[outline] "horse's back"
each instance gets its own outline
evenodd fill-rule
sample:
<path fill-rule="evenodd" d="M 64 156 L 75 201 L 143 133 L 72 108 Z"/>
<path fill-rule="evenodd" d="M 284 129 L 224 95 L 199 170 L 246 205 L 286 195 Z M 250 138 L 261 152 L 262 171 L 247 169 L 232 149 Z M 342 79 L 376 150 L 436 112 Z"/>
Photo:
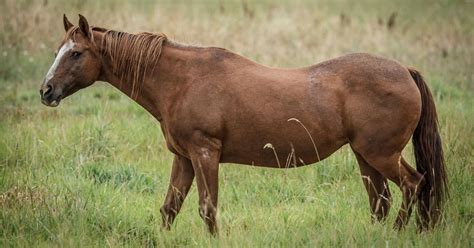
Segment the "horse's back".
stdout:
<path fill-rule="evenodd" d="M 349 80 L 353 82 L 359 78 L 368 83 L 382 83 L 390 81 L 394 83 L 403 83 L 411 79 L 409 72 L 405 66 L 394 60 L 389 59 L 365 53 L 352 53 L 322 62 L 309 68 L 310 71 L 315 72 L 321 72 L 332 73 L 345 80 Z"/>

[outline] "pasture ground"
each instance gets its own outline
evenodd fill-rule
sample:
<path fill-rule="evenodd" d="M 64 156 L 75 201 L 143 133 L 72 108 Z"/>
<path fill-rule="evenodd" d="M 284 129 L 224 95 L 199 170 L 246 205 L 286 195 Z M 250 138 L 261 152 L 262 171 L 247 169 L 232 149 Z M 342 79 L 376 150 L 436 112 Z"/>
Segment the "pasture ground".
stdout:
<path fill-rule="evenodd" d="M 471 0 L 419 1 L 330 0 L 314 1 L 184 1 L 95 1 L 91 0 L 51 1 L 2 0 L 0 6 L 0 246 L 173 246 L 217 246 L 250 247 L 273 246 L 291 247 L 295 246 L 448 247 L 472 247 L 474 243 L 473 221 L 474 105 L 474 4 Z M 396 59 L 405 64 L 417 67 L 424 75 L 435 97 L 446 156 L 451 198 L 447 203 L 442 225 L 432 232 L 418 235 L 413 217 L 405 231 L 397 232 L 391 229 L 400 203 L 400 191 L 390 184 L 394 196 L 391 214 L 386 224 L 371 224 L 367 196 L 353 155 L 346 146 L 328 159 L 318 164 L 291 170 L 268 169 L 226 164 L 221 166 L 218 223 L 220 227 L 220 239 L 210 238 L 198 214 L 197 195 L 194 185 L 171 232 L 161 231 L 159 209 L 166 193 L 173 155 L 167 151 L 158 123 L 139 106 L 105 83 L 100 83 L 63 101 L 60 107 L 53 109 L 41 105 L 38 92 L 39 86 L 53 59 L 53 52 L 63 35 L 62 18 L 64 12 L 77 24 L 77 13 L 84 14 L 92 25 L 133 32 L 145 31 L 164 32 L 172 39 L 183 43 L 224 47 L 264 64 L 279 67 L 301 67 L 352 52 L 367 52 Z M 405 151 L 405 156 L 414 164 L 410 144 Z"/>

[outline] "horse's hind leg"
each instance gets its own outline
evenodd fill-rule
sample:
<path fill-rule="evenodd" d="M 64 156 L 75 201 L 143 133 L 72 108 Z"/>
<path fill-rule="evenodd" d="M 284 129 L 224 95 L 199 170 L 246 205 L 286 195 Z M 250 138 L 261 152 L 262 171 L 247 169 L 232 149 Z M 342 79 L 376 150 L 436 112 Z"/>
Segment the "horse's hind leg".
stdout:
<path fill-rule="evenodd" d="M 406 187 L 402 189 L 403 197 L 403 201 L 397 218 L 394 227 L 399 230 L 403 228 L 407 222 L 410 217 L 412 211 L 412 207 L 416 200 L 420 191 L 420 189 L 423 185 L 424 179 L 423 175 L 418 172 L 414 169 L 407 163 L 403 157 L 399 157 L 399 166 L 402 167 L 412 175 L 415 179 L 415 185 L 410 187 Z"/>
<path fill-rule="evenodd" d="M 372 219 L 379 221 L 384 221 L 389 212 L 391 201 L 391 196 L 388 185 L 387 179 L 383 176 L 376 170 L 369 165 L 361 155 L 354 151 L 357 160 L 360 168 L 362 180 L 366 189 L 368 193 L 369 198 L 369 202 L 371 209 L 372 215 Z"/>
<path fill-rule="evenodd" d="M 423 176 L 418 172 L 409 166 L 401 156 L 400 152 L 397 152 L 389 156 L 382 156 L 376 155 L 364 156 L 364 158 L 368 163 L 385 177 L 397 184 L 401 190 L 403 195 L 403 201 L 396 221 L 394 227 L 399 230 L 403 228 L 408 221 L 412 211 L 412 207 L 419 193 L 419 189 L 423 183 Z"/>
<path fill-rule="evenodd" d="M 165 201 L 163 205 L 160 210 L 162 216 L 163 222 L 162 226 L 167 229 L 169 229 L 179 211 L 180 211 L 182 204 L 189 190 L 194 178 L 194 171 L 190 160 L 184 157 L 176 155 L 174 159 L 172 169 L 168 192 L 166 196 Z"/>

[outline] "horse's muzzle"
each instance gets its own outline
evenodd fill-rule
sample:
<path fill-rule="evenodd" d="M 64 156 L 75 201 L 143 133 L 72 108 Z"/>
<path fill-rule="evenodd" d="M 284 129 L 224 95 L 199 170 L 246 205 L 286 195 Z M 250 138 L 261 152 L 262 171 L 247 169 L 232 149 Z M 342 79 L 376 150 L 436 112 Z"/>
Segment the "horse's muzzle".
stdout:
<path fill-rule="evenodd" d="M 41 102 L 45 105 L 50 107 L 54 107 L 58 106 L 61 99 L 61 95 L 57 96 L 55 96 L 54 91 L 54 89 L 52 85 L 48 83 L 49 84 L 44 84 L 42 85 L 40 90 Z"/>

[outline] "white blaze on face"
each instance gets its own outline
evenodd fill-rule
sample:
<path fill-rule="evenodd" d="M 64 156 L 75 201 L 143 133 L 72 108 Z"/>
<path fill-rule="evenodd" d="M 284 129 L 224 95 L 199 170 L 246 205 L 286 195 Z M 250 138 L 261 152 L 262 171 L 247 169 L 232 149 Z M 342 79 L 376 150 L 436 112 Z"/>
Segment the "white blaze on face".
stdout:
<path fill-rule="evenodd" d="M 49 82 L 53 77 L 58 66 L 63 56 L 74 47 L 75 43 L 70 39 L 65 43 L 63 45 L 58 52 L 54 62 L 48 72 L 45 79 L 45 83 Z"/>

